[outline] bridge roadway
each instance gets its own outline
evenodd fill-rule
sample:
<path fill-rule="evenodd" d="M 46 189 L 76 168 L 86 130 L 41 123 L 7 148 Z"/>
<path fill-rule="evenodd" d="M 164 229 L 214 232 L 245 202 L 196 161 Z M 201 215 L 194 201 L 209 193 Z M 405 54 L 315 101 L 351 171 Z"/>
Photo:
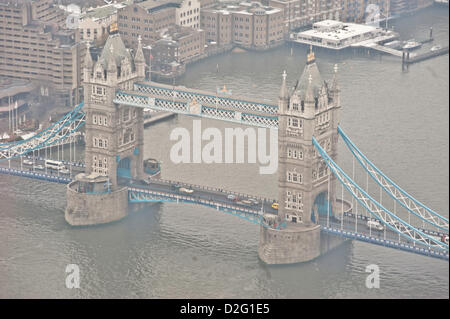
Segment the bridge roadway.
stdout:
<path fill-rule="evenodd" d="M 180 201 L 207 206 L 233 213 L 237 211 L 237 215 L 260 225 L 263 213 L 277 214 L 277 210 L 272 208 L 273 199 L 265 198 L 221 189 L 162 179 L 152 179 L 150 183 L 136 180 L 122 179 L 120 184 L 128 187 L 130 195 L 130 202 L 138 203 L 167 201 L 174 202 Z M 406 239 L 387 227 L 382 231 L 367 227 L 367 217 L 358 213 L 356 222 L 351 209 L 344 209 L 344 218 L 339 210 L 338 217 L 320 217 L 319 222 L 323 231 L 347 238 L 371 243 L 429 256 L 448 260 L 448 252 L 443 252 L 432 246 L 428 247 Z M 30 165 L 26 165 L 18 158 L 11 160 L 10 166 L 7 162 L 0 162 L 0 173 L 11 174 L 11 170 L 15 170 L 13 175 L 42 179 L 52 182 L 69 183 L 75 175 L 84 171 L 83 164 L 79 163 L 72 165 L 70 175 L 61 174 L 56 171 L 37 170 Z M 441 237 L 446 234 L 431 230 L 418 228 L 422 231 L 431 235 Z M 44 165 L 45 160 L 41 158 L 34 158 L 35 165 Z M 180 192 L 179 187 L 193 190 L 193 193 Z M 227 197 L 233 194 L 238 200 L 232 200 Z M 252 204 L 245 202 L 251 199 L 258 203 Z M 143 195 L 133 198 L 133 194 Z M 29 175 L 31 173 L 42 175 L 41 176 Z M 338 211 L 342 205 L 337 204 Z"/>
<path fill-rule="evenodd" d="M 401 236 L 400 235 L 384 225 L 383 230 L 377 230 L 372 227 L 368 228 L 366 216 L 358 215 L 355 223 L 354 214 L 344 214 L 344 219 L 332 217 L 328 219 L 325 217 L 321 217 L 319 221 L 322 231 L 339 236 L 355 240 L 367 242 L 373 244 L 389 247 L 445 260 L 449 260 L 449 252 L 447 251 L 439 250 L 435 245 L 427 246 L 420 244 Z M 448 234 L 438 233 L 433 231 L 417 228 L 420 230 L 437 237 L 448 236 Z"/>

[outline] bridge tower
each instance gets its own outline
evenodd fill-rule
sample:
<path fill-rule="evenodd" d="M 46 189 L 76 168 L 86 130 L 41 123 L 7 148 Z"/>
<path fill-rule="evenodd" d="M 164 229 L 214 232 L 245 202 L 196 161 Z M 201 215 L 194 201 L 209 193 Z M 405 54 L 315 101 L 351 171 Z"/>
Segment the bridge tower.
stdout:
<path fill-rule="evenodd" d="M 336 206 L 335 188 L 336 180 L 312 144 L 313 135 L 336 162 L 337 156 L 337 144 L 338 138 L 337 127 L 339 123 L 340 100 L 336 65 L 334 78 L 329 82 L 323 81 L 317 65 L 312 48 L 307 57 L 307 63 L 300 78 L 289 93 L 286 84 L 286 72 L 284 72 L 279 98 L 278 154 L 279 158 L 278 174 L 279 184 L 278 189 L 279 211 L 275 224 L 286 223 L 286 227 L 282 229 L 265 228 L 261 227 L 259 254 L 262 260 L 270 264 L 281 264 L 301 262 L 313 259 L 340 242 L 336 239 L 331 239 L 325 234 L 320 233 L 319 219 L 324 220 L 329 212 L 332 216 Z"/>
<path fill-rule="evenodd" d="M 68 185 L 66 220 L 73 225 L 80 225 L 106 223 L 124 217 L 127 213 L 128 200 L 126 187 L 120 186 L 121 182 L 131 178 L 136 179 L 142 178 L 143 172 L 143 119 L 142 108 L 119 105 L 113 102 L 116 90 L 132 90 L 134 82 L 143 80 L 145 76 L 145 61 L 140 40 L 134 57 L 126 48 L 117 30 L 112 29 L 103 49 L 95 64 L 88 49 L 85 60 L 84 69 L 84 96 L 85 104 L 83 109 L 86 113 L 86 139 L 85 154 L 86 172 L 77 176 L 76 180 Z"/>

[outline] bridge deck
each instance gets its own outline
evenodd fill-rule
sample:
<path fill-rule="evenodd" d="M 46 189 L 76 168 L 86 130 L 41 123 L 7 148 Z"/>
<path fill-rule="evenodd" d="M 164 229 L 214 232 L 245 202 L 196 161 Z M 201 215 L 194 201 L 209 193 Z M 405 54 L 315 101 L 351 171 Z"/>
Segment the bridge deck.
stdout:
<path fill-rule="evenodd" d="M 132 181 L 128 185 L 130 196 L 130 202 L 138 203 L 167 201 L 174 202 L 184 202 L 201 205 L 224 211 L 258 224 L 262 224 L 261 220 L 264 213 L 278 214 L 272 207 L 273 199 L 235 192 L 222 189 L 174 181 L 154 179 L 149 185 L 139 181 Z M 440 251 L 433 247 L 426 247 L 407 240 L 390 229 L 379 231 L 367 227 L 368 216 L 358 215 L 355 222 L 355 216 L 345 204 L 343 219 L 320 217 L 319 222 L 323 231 L 347 238 L 411 252 L 432 257 L 448 260 L 448 251 Z M 21 164 L 20 159 L 11 160 L 11 167 L 7 167 L 7 162 L 0 163 L 0 173 L 66 184 L 72 181 L 72 176 L 84 171 L 83 165 L 79 163 L 73 163 L 70 176 L 62 175 L 57 173 L 39 172 Z M 194 190 L 192 194 L 181 193 L 172 187 L 177 185 Z M 428 234 L 440 236 L 445 234 L 431 230 L 420 229 Z M 237 201 L 229 200 L 227 195 L 235 195 L 238 199 Z M 248 204 L 249 199 L 257 200 L 259 204 Z M 36 163 L 43 163 L 44 159 L 35 159 Z M 340 216 L 340 210 L 337 215 Z"/>

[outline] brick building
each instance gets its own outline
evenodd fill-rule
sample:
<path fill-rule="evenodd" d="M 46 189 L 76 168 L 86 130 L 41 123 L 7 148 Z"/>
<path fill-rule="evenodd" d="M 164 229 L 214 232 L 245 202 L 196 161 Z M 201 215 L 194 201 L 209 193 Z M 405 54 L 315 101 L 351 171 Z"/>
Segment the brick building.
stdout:
<path fill-rule="evenodd" d="M 84 55 L 85 48 L 79 41 L 79 35 L 77 30 L 68 30 L 63 28 L 65 20 L 64 13 L 53 5 L 51 0 L 9 0 L 8 3 L 0 3 L 0 73 L 4 76 L 19 79 L 30 80 L 37 83 L 41 86 L 41 92 L 46 92 L 55 98 L 57 102 L 67 105 L 73 105 L 80 102 L 81 80 L 80 64 Z"/>
<path fill-rule="evenodd" d="M 226 45 L 232 43 L 239 46 L 250 49 L 263 49 L 275 46 L 283 42 L 284 38 L 283 19 L 283 11 L 280 9 L 263 5 L 257 2 L 240 2 L 230 3 L 216 5 L 211 8 L 202 9 L 201 24 L 201 28 L 205 31 L 205 35 L 207 42 L 222 45 Z"/>

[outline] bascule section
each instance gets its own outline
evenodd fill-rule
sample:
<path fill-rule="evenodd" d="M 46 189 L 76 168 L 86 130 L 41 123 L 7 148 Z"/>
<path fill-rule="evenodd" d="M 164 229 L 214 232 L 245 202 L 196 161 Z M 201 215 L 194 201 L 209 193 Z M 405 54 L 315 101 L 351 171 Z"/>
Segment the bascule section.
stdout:
<path fill-rule="evenodd" d="M 85 162 L 86 166 L 85 173 L 77 175 L 67 188 L 67 207 L 65 215 L 67 221 L 72 225 L 85 225 L 105 223 L 120 219 L 127 215 L 128 199 L 127 184 L 130 179 L 141 179 L 144 173 L 143 148 L 143 108 L 113 103 L 117 89 L 127 90 L 132 88 L 135 82 L 143 80 L 145 76 L 145 62 L 140 41 L 134 57 L 125 46 L 119 33 L 112 31 L 102 51 L 95 64 L 88 50 L 86 55 L 84 69 L 85 122 L 86 131 Z"/>
<path fill-rule="evenodd" d="M 330 82 L 323 81 L 316 62 L 314 54 L 311 50 L 307 57 L 307 62 L 302 75 L 289 93 L 286 83 L 286 72 L 284 72 L 279 98 L 278 119 L 278 156 L 279 160 L 278 177 L 278 198 L 279 202 L 278 223 L 285 223 L 286 227 L 282 229 L 265 228 L 261 227 L 259 255 L 262 260 L 269 264 L 283 264 L 307 261 L 316 258 L 322 253 L 341 243 L 341 240 L 335 240 L 321 233 L 319 219 L 327 216 L 332 216 L 337 208 L 335 192 L 336 180 L 312 143 L 314 136 L 335 161 L 337 157 L 337 144 L 338 138 L 337 131 L 340 107 L 338 83 L 336 77 L 337 67 L 333 78 Z"/>

